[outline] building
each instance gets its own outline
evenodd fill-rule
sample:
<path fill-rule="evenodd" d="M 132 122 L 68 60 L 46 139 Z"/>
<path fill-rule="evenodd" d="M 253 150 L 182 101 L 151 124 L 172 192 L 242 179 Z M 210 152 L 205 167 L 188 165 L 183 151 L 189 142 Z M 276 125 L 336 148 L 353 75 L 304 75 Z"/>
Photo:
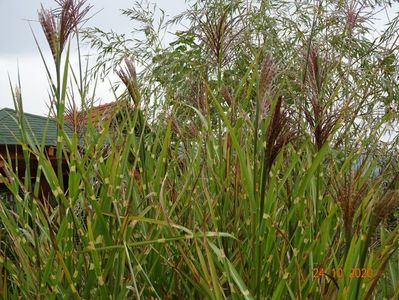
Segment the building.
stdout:
<path fill-rule="evenodd" d="M 57 124 L 55 119 L 51 117 L 46 117 L 25 113 L 19 116 L 16 110 L 8 108 L 0 109 L 0 174 L 7 178 L 6 162 L 11 162 L 12 170 L 18 173 L 18 178 L 24 183 L 27 172 L 26 162 L 24 158 L 22 144 L 33 146 L 44 146 L 43 150 L 55 170 L 57 164 L 56 155 L 57 133 Z M 94 106 L 85 111 L 66 111 L 64 129 L 68 136 L 72 136 L 73 131 L 77 133 L 82 145 L 83 145 L 83 138 L 86 128 L 90 124 L 99 131 L 106 121 L 111 121 L 112 130 L 116 130 L 117 127 L 124 132 L 126 125 L 125 121 L 133 116 L 133 108 L 128 102 L 122 101 L 117 101 L 98 106 Z M 29 170 L 31 175 L 32 185 L 36 179 L 38 165 L 38 161 L 34 155 L 30 155 L 29 162 Z M 49 187 L 43 175 L 40 180 L 41 184 L 41 189 L 40 198 L 47 198 L 50 191 Z M 64 185 L 68 182 L 69 167 L 65 157 L 63 163 Z M 0 194 L 5 198 L 10 194 L 4 182 L 0 181 Z M 21 136 L 21 130 L 25 132 L 25 136 Z M 138 172 L 134 169 L 134 174 L 136 178 Z M 24 122 L 18 121 L 20 117 Z M 139 128 L 135 128 L 139 132 Z M 146 128 L 146 132 L 150 129 Z"/>
<path fill-rule="evenodd" d="M 0 109 L 0 174 L 7 178 L 11 178 L 5 167 L 7 163 L 11 164 L 13 172 L 17 173 L 19 179 L 24 183 L 27 172 L 27 164 L 24 157 L 22 145 L 28 145 L 28 147 L 37 147 L 44 145 L 43 149 L 55 169 L 56 163 L 57 124 L 55 120 L 51 118 L 25 113 L 19 115 L 16 110 L 8 108 Z M 35 156 L 31 154 L 29 160 L 29 170 L 31 175 L 32 185 L 36 179 L 38 162 Z M 45 196 L 46 191 L 48 191 L 48 185 L 43 177 L 41 180 L 41 196 Z M 8 190 L 4 182 L 0 180 L 0 193 L 7 194 Z M 63 172 L 67 177 L 67 171 L 68 167 L 65 158 L 63 161 Z M 72 134 L 72 128 L 66 124 L 65 131 L 70 137 Z M 25 133 L 23 136 L 21 132 Z M 17 120 L 23 120 L 22 122 Z"/>

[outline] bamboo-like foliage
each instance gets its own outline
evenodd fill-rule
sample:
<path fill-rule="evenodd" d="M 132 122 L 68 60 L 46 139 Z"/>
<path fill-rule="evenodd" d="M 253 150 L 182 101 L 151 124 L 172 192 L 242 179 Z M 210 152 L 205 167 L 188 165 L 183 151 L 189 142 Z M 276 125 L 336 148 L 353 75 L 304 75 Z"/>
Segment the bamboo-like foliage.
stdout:
<path fill-rule="evenodd" d="M 55 78 L 48 72 L 58 129 L 57 157 L 67 161 L 68 180 L 63 184 L 59 172 L 45 152 L 42 137 L 32 138 L 24 126 L 21 87 L 13 92 L 23 137 L 20 142 L 26 164 L 34 157 L 38 165 L 37 172 L 19 172 L 21 161 L 15 160 L 11 149 L 0 158 L 0 184 L 12 195 L 13 201 L 7 201 L 0 195 L 0 294 L 2 298 L 173 299 L 397 299 L 399 295 L 398 157 L 396 137 L 384 143 L 389 127 L 395 119 L 394 114 L 367 114 L 386 104 L 395 109 L 395 86 L 389 82 L 397 72 L 389 62 L 399 49 L 389 43 L 399 24 L 397 17 L 388 27 L 379 44 L 364 33 L 367 24 L 362 9 L 373 9 L 367 1 L 321 1 L 316 7 L 307 0 L 298 8 L 292 2 L 207 0 L 199 2 L 173 21 L 186 20 L 190 25 L 165 49 L 159 42 L 149 12 L 140 4 L 124 13 L 148 26 L 143 29 L 150 42 L 133 48 L 130 54 L 126 43 L 119 55 L 127 59 L 112 67 L 127 90 L 120 94 L 116 89 L 113 109 L 99 118 L 92 117 L 90 104 L 78 113 L 74 101 L 88 102 L 89 74 L 81 69 L 75 73 L 69 65 L 69 39 L 87 12 L 83 1 L 59 1 L 59 9 L 52 11 L 42 9 L 39 16 L 58 70 Z M 78 99 L 71 99 L 74 120 L 82 113 L 88 120 L 69 137 L 63 129 L 68 88 L 77 90 Z M 43 198 L 40 193 L 44 182 L 49 185 L 50 195 Z M 98 67 L 108 66 L 107 57 L 100 57 Z M 382 68 L 394 72 L 382 75 Z M 101 54 L 105 45 L 99 42 Z"/>

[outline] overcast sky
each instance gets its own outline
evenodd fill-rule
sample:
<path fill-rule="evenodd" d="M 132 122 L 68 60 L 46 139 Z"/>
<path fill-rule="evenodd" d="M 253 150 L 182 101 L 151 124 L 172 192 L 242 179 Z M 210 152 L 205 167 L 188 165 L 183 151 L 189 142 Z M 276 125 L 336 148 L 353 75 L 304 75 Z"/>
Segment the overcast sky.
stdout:
<path fill-rule="evenodd" d="M 46 114 L 48 110 L 46 105 L 49 90 L 44 67 L 35 43 L 29 24 L 31 25 L 35 34 L 38 38 L 41 46 L 46 53 L 47 58 L 51 58 L 46 41 L 37 20 L 37 13 L 42 4 L 46 8 L 55 8 L 55 0 L 0 0 L 0 109 L 4 107 L 14 107 L 8 77 L 9 75 L 14 87 L 17 82 L 18 76 L 18 67 L 21 79 L 22 95 L 24 102 L 24 108 L 27 113 Z M 86 25 L 98 27 L 105 31 L 112 30 L 119 33 L 129 33 L 132 28 L 132 24 L 127 17 L 121 15 L 120 9 L 129 7 L 134 4 L 135 0 L 88 0 L 87 4 L 94 5 L 90 13 L 94 15 Z M 188 8 L 184 0 L 151 0 L 159 7 L 165 10 L 168 15 L 175 15 Z M 111 95 L 109 91 L 109 82 L 98 85 L 97 96 L 104 98 L 103 102 L 108 102 Z"/>
<path fill-rule="evenodd" d="M 13 106 L 8 76 L 9 76 L 14 87 L 17 82 L 18 67 L 21 79 L 22 93 L 25 111 L 42 115 L 47 113 L 48 85 L 44 67 L 34 41 L 29 25 L 31 25 L 47 58 L 51 58 L 44 36 L 37 21 L 37 12 L 41 4 L 47 8 L 54 8 L 56 3 L 52 0 L 0 0 L 0 108 Z M 87 0 L 93 7 L 91 11 L 94 15 L 86 25 L 99 27 L 105 31 L 112 29 L 119 33 L 129 33 L 132 28 L 132 24 L 127 17 L 121 16 L 120 9 L 129 7 L 134 4 L 135 0 Z M 151 0 L 150 2 L 155 3 L 169 15 L 176 15 L 188 7 L 185 0 Z M 99 83 L 96 94 L 103 103 L 112 101 L 112 95 L 109 91 L 109 82 Z M 377 17 L 380 27 L 389 20 L 386 12 L 381 12 Z M 398 11 L 399 5 L 395 4 L 389 13 L 392 17 Z"/>

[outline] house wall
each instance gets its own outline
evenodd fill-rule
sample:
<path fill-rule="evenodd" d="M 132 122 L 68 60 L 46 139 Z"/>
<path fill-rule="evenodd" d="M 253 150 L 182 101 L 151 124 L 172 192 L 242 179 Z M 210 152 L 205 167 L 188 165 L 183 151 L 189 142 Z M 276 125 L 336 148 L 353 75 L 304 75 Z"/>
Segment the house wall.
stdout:
<path fill-rule="evenodd" d="M 5 178 L 9 178 L 10 174 L 6 169 L 6 162 L 10 159 L 11 163 L 13 172 L 17 172 L 19 180 L 23 183 L 25 180 L 26 170 L 27 166 L 23 155 L 23 151 L 21 145 L 0 145 L 0 174 L 4 176 Z M 42 201 L 48 199 L 51 194 L 51 190 L 49 185 L 44 176 L 41 174 L 40 183 L 40 193 L 39 197 Z M 31 176 L 31 183 L 33 187 L 36 181 L 36 176 L 38 169 L 38 162 L 35 156 L 31 154 L 29 162 L 29 168 Z M 56 163 L 55 150 L 53 146 L 45 146 L 45 152 L 52 165 L 55 170 L 56 168 Z M 64 185 L 68 183 L 68 174 L 69 168 L 66 159 L 63 159 L 63 163 Z M 0 190 L 4 192 L 8 190 L 4 182 L 0 182 Z"/>

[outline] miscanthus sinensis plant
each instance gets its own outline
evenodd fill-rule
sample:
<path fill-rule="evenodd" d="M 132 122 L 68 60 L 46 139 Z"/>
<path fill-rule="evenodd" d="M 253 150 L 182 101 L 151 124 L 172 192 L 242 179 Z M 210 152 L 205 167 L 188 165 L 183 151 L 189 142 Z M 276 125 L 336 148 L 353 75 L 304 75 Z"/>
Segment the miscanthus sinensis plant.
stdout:
<path fill-rule="evenodd" d="M 0 200 L 0 295 L 4 298 L 191 299 L 397 299 L 399 295 L 398 158 L 397 129 L 398 103 L 398 17 L 393 18 L 380 33 L 373 30 L 373 19 L 378 11 L 394 9 L 389 1 L 257 1 L 217 0 L 191 1 L 189 10 L 169 20 L 153 6 L 139 1 L 121 12 L 133 22 L 135 29 L 130 37 L 96 29 L 80 30 L 90 8 L 85 1 L 61 0 L 57 10 L 39 9 L 39 19 L 54 57 L 43 59 L 48 72 L 58 128 L 57 165 L 53 167 L 40 144 L 27 137 L 21 141 L 27 160 L 35 156 L 39 166 L 37 174 L 18 174 L 14 161 L 4 158 L 6 172 L 0 177 L 14 197 L 12 202 Z M 80 100 L 83 112 L 90 114 L 90 92 L 98 80 L 111 72 L 117 74 L 127 91 L 116 95 L 114 116 L 98 122 L 79 123 L 74 103 Z M 84 38 L 98 53 L 96 66 L 91 70 L 71 70 L 69 60 L 71 36 Z M 184 24 L 184 30 L 174 32 L 174 40 L 165 46 L 161 35 L 177 24 Z M 66 110 L 74 116 L 74 135 L 68 136 L 63 130 Z M 40 181 L 48 182 L 51 192 L 49 197 L 40 197 Z M 22 99 L 18 89 L 12 94 L 22 119 Z M 62 159 L 68 162 L 68 182 L 62 180 Z M 68 89 L 77 91 L 75 99 Z"/>

